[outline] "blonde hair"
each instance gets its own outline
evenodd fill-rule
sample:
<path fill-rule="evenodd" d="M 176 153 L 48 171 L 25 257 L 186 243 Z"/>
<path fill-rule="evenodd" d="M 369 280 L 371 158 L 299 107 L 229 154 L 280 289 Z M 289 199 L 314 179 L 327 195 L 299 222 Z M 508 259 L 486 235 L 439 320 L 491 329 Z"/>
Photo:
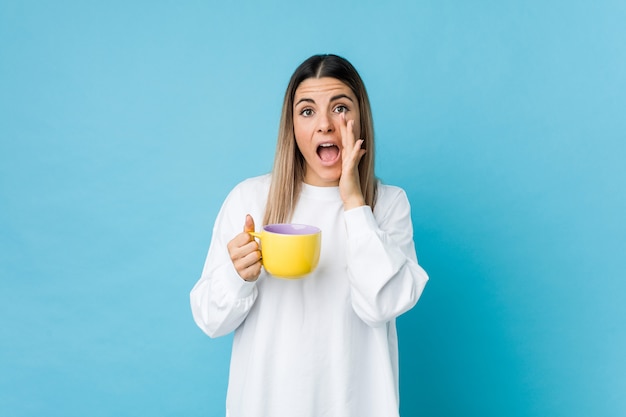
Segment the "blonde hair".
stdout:
<path fill-rule="evenodd" d="M 337 79 L 349 86 L 357 98 L 360 111 L 360 124 L 361 139 L 365 139 L 363 146 L 367 151 L 361 160 L 358 167 L 361 187 L 366 204 L 373 209 L 375 204 L 377 188 L 377 182 L 374 171 L 374 132 L 372 115 L 369 100 L 365 86 L 356 69 L 345 59 L 336 55 L 326 54 L 312 56 L 305 61 L 296 69 L 289 82 L 284 98 L 270 188 L 264 217 L 263 224 L 285 223 L 290 222 L 299 196 L 305 172 L 305 161 L 296 143 L 294 132 L 293 114 L 294 98 L 296 90 L 305 79 L 328 77 Z"/>

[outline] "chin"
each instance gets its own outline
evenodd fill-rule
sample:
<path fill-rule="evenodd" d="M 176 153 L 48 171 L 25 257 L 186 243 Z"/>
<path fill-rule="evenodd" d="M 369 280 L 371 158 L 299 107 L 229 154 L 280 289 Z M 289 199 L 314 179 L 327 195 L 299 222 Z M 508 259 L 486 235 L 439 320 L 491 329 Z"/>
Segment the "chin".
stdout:
<path fill-rule="evenodd" d="M 311 185 L 318 186 L 326 187 L 333 186 L 338 186 L 339 184 L 340 175 L 319 175 L 319 173 L 315 173 L 318 175 L 310 176 L 305 176 L 305 182 Z"/>
<path fill-rule="evenodd" d="M 321 177 L 320 180 L 325 183 L 326 186 L 337 186 L 339 185 L 340 175 L 333 175 L 335 176 Z"/>

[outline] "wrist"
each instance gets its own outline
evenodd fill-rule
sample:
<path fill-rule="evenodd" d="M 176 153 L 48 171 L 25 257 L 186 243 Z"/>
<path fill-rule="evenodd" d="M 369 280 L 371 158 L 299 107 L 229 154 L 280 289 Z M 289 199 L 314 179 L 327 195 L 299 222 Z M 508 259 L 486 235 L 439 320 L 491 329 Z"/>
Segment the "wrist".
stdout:
<path fill-rule="evenodd" d="M 344 211 L 346 211 L 359 207 L 366 205 L 363 197 L 361 196 L 357 196 L 359 197 L 355 197 L 344 200 L 343 204 L 344 206 Z"/>

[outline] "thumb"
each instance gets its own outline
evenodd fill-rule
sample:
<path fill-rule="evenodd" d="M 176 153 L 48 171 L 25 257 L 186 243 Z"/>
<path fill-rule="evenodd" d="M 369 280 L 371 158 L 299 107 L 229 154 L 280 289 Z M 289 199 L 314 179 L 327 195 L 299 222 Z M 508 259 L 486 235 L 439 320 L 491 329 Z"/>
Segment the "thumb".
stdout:
<path fill-rule="evenodd" d="M 254 232 L 255 230 L 255 224 L 253 219 L 251 215 L 247 214 L 246 217 L 244 228 L 244 232 Z"/>

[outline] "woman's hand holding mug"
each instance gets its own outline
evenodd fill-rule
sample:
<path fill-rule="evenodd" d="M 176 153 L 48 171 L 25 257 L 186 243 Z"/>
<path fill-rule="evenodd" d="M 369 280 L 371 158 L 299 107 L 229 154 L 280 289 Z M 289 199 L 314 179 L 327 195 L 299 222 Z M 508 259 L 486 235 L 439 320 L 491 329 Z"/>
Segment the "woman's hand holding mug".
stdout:
<path fill-rule="evenodd" d="M 256 281 L 260 275 L 262 263 L 261 262 L 261 252 L 258 244 L 249 233 L 255 231 L 255 226 L 253 218 L 248 214 L 245 220 L 244 231 L 238 234 L 226 245 L 232 262 L 238 274 L 246 281 Z"/>

